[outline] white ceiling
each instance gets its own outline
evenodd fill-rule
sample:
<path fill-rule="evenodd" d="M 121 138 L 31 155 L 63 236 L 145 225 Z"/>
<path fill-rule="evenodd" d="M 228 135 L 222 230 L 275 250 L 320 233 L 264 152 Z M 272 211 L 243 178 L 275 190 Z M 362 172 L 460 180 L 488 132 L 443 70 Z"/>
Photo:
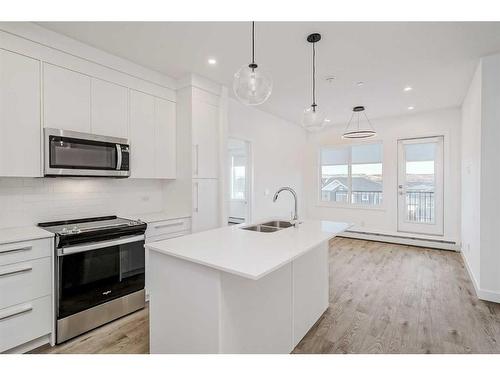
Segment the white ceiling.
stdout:
<path fill-rule="evenodd" d="M 320 32 L 323 38 L 317 45 L 317 72 L 318 82 L 317 103 L 333 123 L 345 123 L 349 120 L 351 108 L 356 105 L 365 105 L 369 118 L 375 118 L 409 113 L 407 106 L 415 106 L 415 112 L 461 105 L 479 57 L 500 51 L 500 23 L 454 22 L 430 23 L 348 22 L 256 22 L 256 62 L 271 72 L 274 82 L 273 94 L 261 109 L 300 124 L 302 110 L 311 104 L 311 46 L 304 40 L 310 32 Z M 232 75 L 243 65 L 250 63 L 250 22 L 60 22 L 42 22 L 42 26 L 178 79 L 190 71 L 232 87 Z M 208 65 L 207 60 L 211 56 L 218 60 L 215 66 Z M 413 86 L 413 91 L 403 93 L 403 88 L 408 85 Z M 325 78 L 332 75 L 336 78 L 332 83 L 325 82 Z M 359 81 L 366 83 L 360 87 L 355 84 Z"/>

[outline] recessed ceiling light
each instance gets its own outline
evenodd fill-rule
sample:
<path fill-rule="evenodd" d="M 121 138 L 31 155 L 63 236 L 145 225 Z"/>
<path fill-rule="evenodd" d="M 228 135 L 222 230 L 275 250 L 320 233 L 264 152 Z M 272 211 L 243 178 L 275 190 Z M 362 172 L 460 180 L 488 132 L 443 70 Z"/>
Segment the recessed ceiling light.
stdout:
<path fill-rule="evenodd" d="M 208 60 L 208 64 L 213 65 L 215 65 L 217 63 L 216 59 L 212 58 L 209 58 Z"/>
<path fill-rule="evenodd" d="M 413 110 L 416 108 L 414 106 L 410 106 L 409 105 L 408 110 Z"/>
<path fill-rule="evenodd" d="M 408 92 L 414 89 L 410 86 L 406 86 L 406 88 L 405 86 L 403 90 L 406 92 Z"/>

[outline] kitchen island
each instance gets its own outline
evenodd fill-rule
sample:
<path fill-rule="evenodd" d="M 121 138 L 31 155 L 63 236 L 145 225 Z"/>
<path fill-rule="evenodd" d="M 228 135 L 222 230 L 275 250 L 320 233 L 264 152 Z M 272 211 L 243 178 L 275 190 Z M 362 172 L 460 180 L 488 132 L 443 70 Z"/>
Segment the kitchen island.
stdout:
<path fill-rule="evenodd" d="M 348 223 L 314 220 L 305 220 L 297 226 L 270 232 L 246 230 L 247 225 L 224 227 L 177 238 L 146 244 L 150 252 L 150 353 L 288 353 L 292 350 L 328 307 L 329 282 L 328 253 L 328 241 L 349 227 Z"/>

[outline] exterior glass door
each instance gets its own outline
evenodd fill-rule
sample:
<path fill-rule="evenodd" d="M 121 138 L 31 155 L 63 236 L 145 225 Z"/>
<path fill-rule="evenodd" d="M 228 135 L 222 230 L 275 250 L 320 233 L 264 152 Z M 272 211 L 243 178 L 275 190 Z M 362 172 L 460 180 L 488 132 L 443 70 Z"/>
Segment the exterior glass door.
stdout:
<path fill-rule="evenodd" d="M 443 136 L 437 137 L 398 140 L 398 230 L 404 232 L 438 235 L 443 235 Z"/>

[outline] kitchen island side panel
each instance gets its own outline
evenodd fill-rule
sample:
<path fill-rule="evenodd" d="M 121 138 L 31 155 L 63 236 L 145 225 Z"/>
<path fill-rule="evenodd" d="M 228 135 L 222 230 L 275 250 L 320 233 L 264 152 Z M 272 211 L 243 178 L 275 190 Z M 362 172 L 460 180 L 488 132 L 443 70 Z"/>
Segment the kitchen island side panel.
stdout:
<path fill-rule="evenodd" d="M 220 309 L 221 292 L 220 287 L 220 272 L 216 270 L 153 251 L 150 251 L 150 275 L 151 279 L 150 304 L 150 353 L 219 353 Z"/>
<path fill-rule="evenodd" d="M 286 354 L 292 351 L 292 265 L 290 263 L 258 280 L 252 280 L 228 273 L 222 273 L 221 334 L 221 353 L 229 353 Z"/>

